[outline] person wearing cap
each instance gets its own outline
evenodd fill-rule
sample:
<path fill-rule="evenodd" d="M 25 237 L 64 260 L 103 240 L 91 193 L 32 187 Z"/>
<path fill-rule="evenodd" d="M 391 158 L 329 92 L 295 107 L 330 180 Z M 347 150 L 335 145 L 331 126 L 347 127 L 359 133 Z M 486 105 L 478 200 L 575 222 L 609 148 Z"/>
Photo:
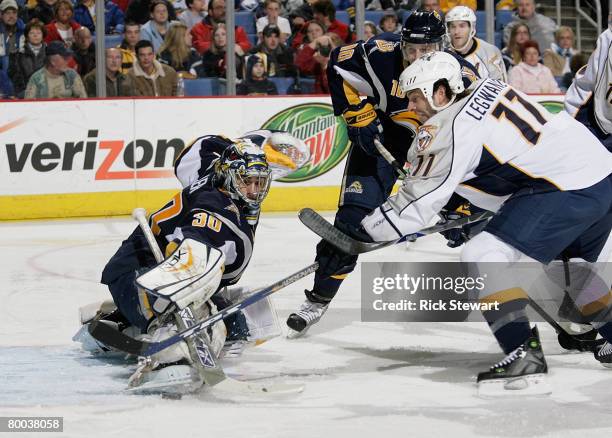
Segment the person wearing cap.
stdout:
<path fill-rule="evenodd" d="M 16 54 L 23 45 L 25 26 L 22 20 L 18 18 L 18 6 L 15 0 L 2 0 L 0 4 L 0 12 L 1 16 L 0 25 L 0 69 L 8 74 L 9 62 L 9 57 Z"/>
<path fill-rule="evenodd" d="M 266 55 L 267 59 L 267 77 L 283 77 L 295 75 L 295 69 L 293 66 L 293 59 L 294 57 L 293 50 L 281 42 L 281 31 L 276 25 L 270 24 L 262 30 L 262 42 L 257 47 L 253 49 L 251 53 L 262 53 Z"/>
<path fill-rule="evenodd" d="M 54 41 L 48 45 L 46 51 L 45 66 L 33 74 L 28 82 L 24 96 L 25 99 L 47 99 L 86 98 L 87 96 L 84 85 L 80 77 L 75 70 L 69 68 L 68 61 L 72 54 L 70 50 L 66 48 L 64 44 L 58 41 Z"/>
<path fill-rule="evenodd" d="M 285 43 L 287 39 L 291 36 L 291 27 L 288 19 L 280 15 L 282 7 L 280 0 L 266 0 L 264 4 L 266 15 L 257 19 L 256 23 L 256 27 L 259 41 L 262 42 L 262 33 L 265 27 L 269 25 L 276 25 L 280 30 L 280 39 L 281 43 Z"/>

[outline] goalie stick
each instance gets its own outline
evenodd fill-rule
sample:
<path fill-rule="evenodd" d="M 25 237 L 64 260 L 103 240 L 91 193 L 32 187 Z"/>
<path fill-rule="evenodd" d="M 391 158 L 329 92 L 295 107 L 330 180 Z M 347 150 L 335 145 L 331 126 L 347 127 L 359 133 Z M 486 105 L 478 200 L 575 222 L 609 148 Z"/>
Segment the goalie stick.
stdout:
<path fill-rule="evenodd" d="M 318 265 L 314 263 L 277 282 L 258 291 L 229 307 L 220 310 L 217 314 L 195 323 L 194 325 L 178 333 L 171 337 L 159 342 L 150 342 L 143 340 L 138 340 L 116 330 L 102 321 L 96 321 L 91 323 L 89 327 L 89 332 L 97 339 L 109 346 L 133 355 L 144 356 L 149 356 L 162 350 L 176 343 L 186 339 L 200 331 L 205 329 L 220 320 L 270 295 L 304 277 L 315 271 Z"/>

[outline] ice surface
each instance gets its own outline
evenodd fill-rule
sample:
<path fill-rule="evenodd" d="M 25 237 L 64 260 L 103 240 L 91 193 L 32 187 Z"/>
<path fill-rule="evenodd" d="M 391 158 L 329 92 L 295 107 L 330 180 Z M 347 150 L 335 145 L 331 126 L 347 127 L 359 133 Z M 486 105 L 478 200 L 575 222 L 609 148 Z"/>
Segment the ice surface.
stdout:
<path fill-rule="evenodd" d="M 124 386 L 135 365 L 121 361 L 101 362 L 80 351 L 70 340 L 78 327 L 77 307 L 110 297 L 98 280 L 104 264 L 135 225 L 129 218 L 1 223 L 0 303 L 0 416 L 64 416 L 64 437 L 310 437 L 355 437 L 422 436 L 426 437 L 493 436 L 607 436 L 612 430 L 612 371 L 602 368 L 590 354 L 566 354 L 556 343 L 554 331 L 539 323 L 554 392 L 549 398 L 485 400 L 476 397 L 475 375 L 502 357 L 486 324 L 360 323 L 359 271 L 349 277 L 322 321 L 302 340 L 275 339 L 246 353 L 241 360 L 228 364 L 229 370 L 251 380 L 282 380 L 307 384 L 303 394 L 278 398 L 220 394 L 212 391 L 178 401 L 123 393 Z M 241 284 L 264 286 L 311 263 L 317 239 L 291 215 L 264 215 L 257 236 L 254 256 Z M 408 251 L 402 245 L 366 255 L 360 260 L 455 261 L 459 250 L 448 249 L 440 236 L 429 236 L 413 243 Z M 310 277 L 276 294 L 274 298 L 281 320 L 303 301 L 302 290 L 312 285 Z"/>

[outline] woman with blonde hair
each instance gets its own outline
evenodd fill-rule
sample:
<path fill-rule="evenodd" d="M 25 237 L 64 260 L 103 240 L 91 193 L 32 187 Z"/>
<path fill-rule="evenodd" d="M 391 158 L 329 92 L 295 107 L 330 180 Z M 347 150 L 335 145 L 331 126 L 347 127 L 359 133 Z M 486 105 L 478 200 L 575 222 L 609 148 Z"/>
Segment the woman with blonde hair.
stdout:
<path fill-rule="evenodd" d="M 521 45 L 530 40 L 531 40 L 531 34 L 527 24 L 521 23 L 513 27 L 509 38 L 508 45 L 501 50 L 502 55 L 507 72 L 513 67 L 521 62 L 522 58 L 521 51 Z"/>
<path fill-rule="evenodd" d="M 567 26 L 560 26 L 555 33 L 555 42 L 551 44 L 551 47 L 545 50 L 543 57 L 543 64 L 549 68 L 555 77 L 560 76 L 566 73 L 570 72 L 570 61 L 573 56 L 578 53 L 574 48 L 574 44 L 575 38 L 573 30 Z"/>
<path fill-rule="evenodd" d="M 192 37 L 185 24 L 176 21 L 169 29 L 160 48 L 158 57 L 159 61 L 172 67 L 178 72 L 189 72 L 193 64 L 198 61 L 200 57 L 197 52 L 192 46 Z"/>

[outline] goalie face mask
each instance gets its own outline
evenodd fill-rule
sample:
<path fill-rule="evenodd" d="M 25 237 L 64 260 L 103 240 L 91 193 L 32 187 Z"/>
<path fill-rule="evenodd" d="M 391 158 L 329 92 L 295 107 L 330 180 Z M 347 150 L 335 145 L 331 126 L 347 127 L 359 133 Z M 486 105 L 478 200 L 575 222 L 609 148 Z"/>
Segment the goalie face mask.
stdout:
<path fill-rule="evenodd" d="M 220 171 L 224 176 L 224 187 L 230 194 L 232 198 L 240 200 L 252 207 L 258 207 L 268 194 L 271 181 L 271 173 L 263 150 L 254 144 L 249 140 L 240 140 L 229 147 L 224 152 L 220 160 Z"/>

